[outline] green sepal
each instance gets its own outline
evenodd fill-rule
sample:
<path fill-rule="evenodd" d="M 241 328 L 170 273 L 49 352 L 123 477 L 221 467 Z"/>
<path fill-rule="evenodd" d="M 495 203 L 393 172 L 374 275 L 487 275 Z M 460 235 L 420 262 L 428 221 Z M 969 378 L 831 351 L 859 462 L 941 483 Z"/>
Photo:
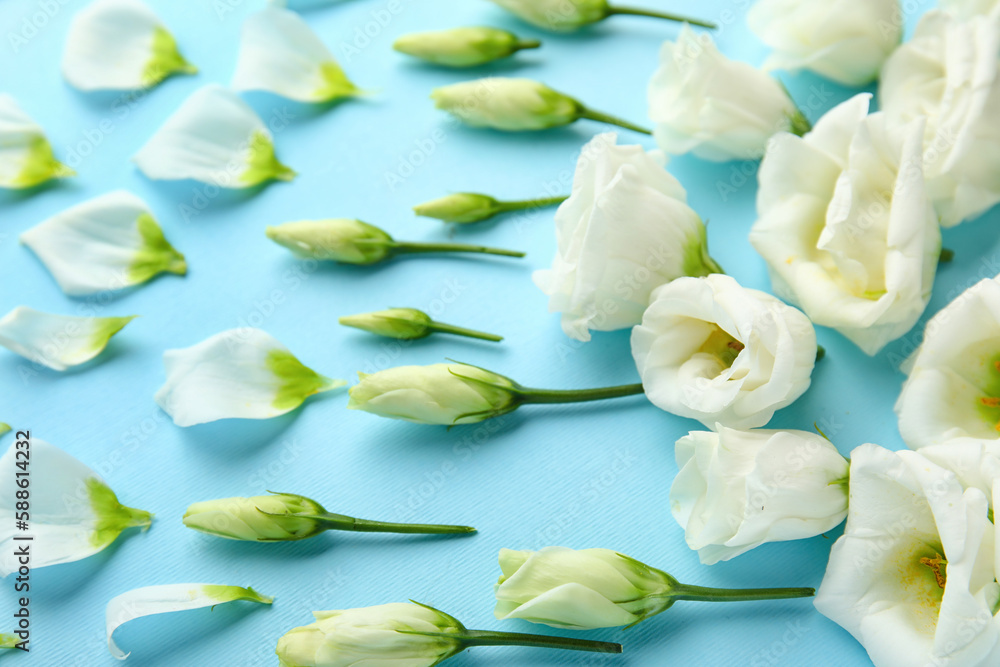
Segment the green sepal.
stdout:
<path fill-rule="evenodd" d="M 161 228 L 150 214 L 142 213 L 136 221 L 138 231 L 142 240 L 142 246 L 136 254 L 128 270 L 129 280 L 134 284 L 142 283 L 161 273 L 166 272 L 181 275 L 187 274 L 187 266 L 184 255 L 177 251 L 166 239 Z"/>

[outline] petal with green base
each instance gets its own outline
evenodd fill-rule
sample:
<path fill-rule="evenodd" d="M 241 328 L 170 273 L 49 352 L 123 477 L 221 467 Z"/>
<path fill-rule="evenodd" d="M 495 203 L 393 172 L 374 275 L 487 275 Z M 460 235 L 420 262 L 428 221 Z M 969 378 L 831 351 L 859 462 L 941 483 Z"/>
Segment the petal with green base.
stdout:
<path fill-rule="evenodd" d="M 27 143 L 25 156 L 20 173 L 12 180 L 11 187 L 16 188 L 29 188 L 41 184 L 50 180 L 75 176 L 76 172 L 56 159 L 49 142 L 43 135 L 34 135 Z"/>
<path fill-rule="evenodd" d="M 105 349 L 112 337 L 138 316 L 129 316 L 125 317 L 115 317 L 93 318 L 94 324 L 94 329 L 91 334 L 90 343 L 90 349 L 95 356 Z"/>
<path fill-rule="evenodd" d="M 318 102 L 331 102 L 336 100 L 359 95 L 361 91 L 352 83 L 337 63 L 331 61 L 324 63 L 320 66 L 320 76 L 323 82 L 317 89 L 315 93 Z"/>
<path fill-rule="evenodd" d="M 202 587 L 205 596 L 216 599 L 220 603 L 241 600 L 250 601 L 268 605 L 273 603 L 274 597 L 261 594 L 251 587 L 247 587 L 216 585 L 206 585 Z"/>

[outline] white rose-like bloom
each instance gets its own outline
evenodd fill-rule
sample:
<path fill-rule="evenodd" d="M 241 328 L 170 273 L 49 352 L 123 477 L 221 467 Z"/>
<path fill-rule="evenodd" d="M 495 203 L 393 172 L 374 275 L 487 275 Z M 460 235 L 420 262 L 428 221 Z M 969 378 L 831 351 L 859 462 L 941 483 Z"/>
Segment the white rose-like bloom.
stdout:
<path fill-rule="evenodd" d="M 910 360 L 908 377 L 895 407 L 902 437 L 910 448 L 917 449 L 962 438 L 973 438 L 989 442 L 1000 442 L 1000 307 L 1000 278 L 982 280 L 964 292 L 928 322 L 921 346 Z"/>
<path fill-rule="evenodd" d="M 899 0 L 757 0 L 746 17 L 751 30 L 774 51 L 763 66 L 769 70 L 779 69 L 791 71 L 807 69 L 847 86 L 863 86 L 876 79 L 885 60 L 900 43 L 903 33 L 903 17 Z"/>
<path fill-rule="evenodd" d="M 966 18 L 978 15 L 988 15 L 998 11 L 1000 8 L 1000 0 L 938 0 L 938 7 L 960 17 Z"/>
<path fill-rule="evenodd" d="M 992 612 L 1000 596 L 995 578 L 994 547 L 995 528 L 988 518 L 987 498 L 977 489 L 964 490 L 954 475 L 912 451 L 892 452 L 873 445 L 863 445 L 851 453 L 850 502 L 845 534 L 834 544 L 826 574 L 815 600 L 816 609 L 849 631 L 864 646 L 876 667 L 950 666 L 955 667 L 987 667 L 1000 663 L 1000 630 Z"/>
<path fill-rule="evenodd" d="M 562 328 L 567 335 L 581 341 L 590 340 L 590 330 L 609 331 L 638 325 L 654 289 L 684 275 L 703 276 L 722 271 L 707 254 L 704 223 L 686 203 L 686 191 L 664 168 L 665 159 L 660 151 L 646 152 L 639 146 L 615 146 L 616 134 L 599 134 L 584 147 L 577 164 L 571 197 L 561 205 L 555 217 L 558 250 L 551 269 L 536 271 L 532 280 L 550 298 L 549 311 L 562 313 Z"/>
<path fill-rule="evenodd" d="M 928 191 L 935 204 L 943 226 L 950 227 L 982 213 L 1000 201 L 1000 129 L 996 126 L 1000 112 L 1000 18 L 974 17 L 965 22 L 934 10 L 922 18 L 912 39 L 900 47 L 885 64 L 880 83 L 880 100 L 882 107 L 893 123 L 905 124 L 922 115 L 927 118 L 924 140 L 924 157 Z"/>
<path fill-rule="evenodd" d="M 848 462 L 829 441 L 817 434 L 802 431 L 736 430 L 722 427 L 716 432 L 692 432 L 676 442 L 675 455 L 680 470 L 671 488 L 670 497 L 673 516 L 685 530 L 685 539 L 690 548 L 698 551 L 702 564 L 712 564 L 733 558 L 767 542 L 802 539 L 821 534 L 840 524 L 847 515 L 847 492 Z"/>
<path fill-rule="evenodd" d="M 893 125 L 883 113 L 867 116 L 871 95 L 861 94 L 829 111 L 804 138 L 779 133 L 770 145 L 759 172 L 758 219 L 750 232 L 750 241 L 768 263 L 775 293 L 800 306 L 814 323 L 836 329 L 871 356 L 888 343 L 909 331 L 921 316 L 929 300 L 941 250 L 940 231 L 932 205 L 926 193 L 921 166 L 922 124 L 919 120 L 905 127 Z"/>
<path fill-rule="evenodd" d="M 665 41 L 660 54 L 660 65 L 648 86 L 649 114 L 655 124 L 654 137 L 664 151 L 674 154 L 692 153 L 700 158 L 717 161 L 757 159 L 763 155 L 770 137 L 780 131 L 794 131 L 800 135 L 809 129 L 808 123 L 782 86 L 771 76 L 745 63 L 732 60 L 721 54 L 709 35 L 695 32 L 685 24 L 676 42 Z"/>
<path fill-rule="evenodd" d="M 632 350 L 648 399 L 663 410 L 685 417 L 696 419 L 712 429 L 718 424 L 735 428 L 753 428 L 765 425 L 777 410 L 791 404 L 809 388 L 817 352 L 815 332 L 807 316 L 770 295 L 740 286 L 732 277 L 717 274 L 702 278 L 683 277 L 657 289 L 640 325 L 633 330 L 631 341 Z"/>
<path fill-rule="evenodd" d="M 941 467 L 954 473 L 964 488 L 975 488 L 981 490 L 991 503 L 994 485 L 1000 478 L 1000 440 L 985 441 L 972 438 L 959 438 L 942 444 L 923 447 L 918 451 L 922 456 Z"/>

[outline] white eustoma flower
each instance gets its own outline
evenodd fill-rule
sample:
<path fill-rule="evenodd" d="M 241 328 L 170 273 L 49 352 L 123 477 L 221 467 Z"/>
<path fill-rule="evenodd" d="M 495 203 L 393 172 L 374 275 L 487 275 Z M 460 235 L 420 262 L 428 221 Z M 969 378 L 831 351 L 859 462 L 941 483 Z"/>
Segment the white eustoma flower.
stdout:
<path fill-rule="evenodd" d="M 69 208 L 21 234 L 20 241 L 31 249 L 46 266 L 66 295 L 80 296 L 115 290 L 143 283 L 161 273 L 186 274 L 187 266 L 183 255 L 170 245 L 145 202 L 127 191 L 118 190 Z"/>
<path fill-rule="evenodd" d="M 555 216 L 557 249 L 552 268 L 534 272 L 533 281 L 550 298 L 549 311 L 562 313 L 562 328 L 567 335 L 581 341 L 591 340 L 590 330 L 609 331 L 638 325 L 654 289 L 684 275 L 702 276 L 722 271 L 708 255 L 705 226 L 698 215 L 686 204 L 686 191 L 664 168 L 665 158 L 659 151 L 647 152 L 639 145 L 615 146 L 616 134 L 610 133 L 597 136 L 583 148 L 578 161 L 570 198 L 560 206 Z"/>
<path fill-rule="evenodd" d="M 178 51 L 174 38 L 151 9 L 141 0 L 97 0 L 79 11 L 71 22 L 62 61 L 63 75 L 70 84 L 81 90 L 128 90 L 152 87 L 173 74 L 193 74 L 198 71 Z"/>
<path fill-rule="evenodd" d="M 294 178 L 295 172 L 278 161 L 275 155 L 272 135 L 263 121 L 246 102 L 233 92 L 213 83 L 201 88 L 188 97 L 179 108 L 147 142 L 132 159 L 147 177 L 156 180 L 172 180 L 191 179 L 226 188 L 244 188 L 258 185 L 272 179 L 288 181 Z"/>
<path fill-rule="evenodd" d="M 346 97 L 356 96 L 360 92 L 347 77 L 329 50 L 308 25 L 296 12 L 278 7 L 270 6 L 247 17 L 243 25 L 239 53 L 232 83 L 233 88 L 240 91 L 261 90 L 302 102 L 328 102 Z"/>
<path fill-rule="evenodd" d="M 975 17 L 963 22 L 937 10 L 923 15 L 911 40 L 901 46 L 886 63 L 880 82 L 880 104 L 893 123 L 905 124 L 918 117 L 927 117 L 924 139 L 924 157 L 928 191 L 944 226 L 950 227 L 982 213 L 1000 201 L 1000 133 L 995 126 L 1000 113 L 1000 18 Z"/>
<path fill-rule="evenodd" d="M 911 329 L 921 316 L 929 299 L 941 251 L 940 229 L 924 184 L 921 154 L 923 123 L 918 120 L 904 127 L 892 123 L 883 112 L 867 116 L 871 96 L 863 93 L 829 111 L 804 138 L 782 133 L 773 139 L 759 171 L 758 220 L 750 231 L 750 241 L 767 262 L 776 294 L 801 307 L 815 324 L 835 328 L 871 356 Z"/>
<path fill-rule="evenodd" d="M 746 63 L 732 60 L 721 54 L 709 35 L 695 32 L 685 25 L 676 42 L 666 41 L 661 48 L 660 63 L 648 86 L 649 115 L 654 123 L 654 136 L 661 149 L 672 154 L 692 153 L 700 158 L 717 161 L 758 159 L 764 154 L 769 138 L 779 131 L 792 131 L 800 135 L 809 130 L 809 124 L 780 83 L 772 77 Z"/>
<path fill-rule="evenodd" d="M 31 361 L 58 371 L 65 371 L 70 367 L 85 363 L 99 355 L 106 347 L 110 339 L 136 317 L 82 317 L 51 314 L 35 310 L 25 306 L 18 306 L 0 320 L 0 345 Z"/>
<path fill-rule="evenodd" d="M 5 93 L 0 93 L 0 188 L 18 189 L 29 188 L 53 179 L 75 176 L 75 171 L 58 161 L 53 154 L 52 148 L 41 127 L 21 109 L 13 97 Z"/>
<path fill-rule="evenodd" d="M 930 445 L 921 448 L 919 452 L 922 456 L 948 471 L 953 472 L 964 488 L 975 488 L 981 490 L 990 502 L 992 507 L 994 486 L 1000 479 L 1000 440 L 981 440 L 973 438 L 957 438 L 941 444 Z"/>
<path fill-rule="evenodd" d="M 808 389 L 817 354 L 814 326 L 805 315 L 770 295 L 740 286 L 732 277 L 717 274 L 702 278 L 680 278 L 656 290 L 639 326 L 632 331 L 631 347 L 648 399 L 662 409 L 684 417 L 696 419 L 712 429 L 718 424 L 735 428 L 753 428 L 765 425 L 776 411 L 791 404 Z"/>
<path fill-rule="evenodd" d="M 938 6 L 954 15 L 964 18 L 968 18 L 980 15 L 989 15 L 997 12 L 1000 7 L 1000 0 L 938 0 Z"/>
<path fill-rule="evenodd" d="M 987 500 L 979 489 L 964 490 L 954 475 L 912 451 L 892 452 L 873 445 L 863 445 L 851 453 L 850 500 L 846 531 L 833 547 L 827 571 L 815 601 L 816 609 L 849 631 L 866 649 L 876 667 L 912 667 L 916 665 L 948 665 L 954 667 L 989 667 L 1000 662 L 1000 627 L 992 614 L 1000 598 L 994 567 L 994 527 L 988 516 Z"/>
<path fill-rule="evenodd" d="M 813 596 L 815 590 L 810 588 L 720 589 L 682 584 L 669 574 L 613 550 L 603 549 L 576 550 L 560 547 L 548 547 L 536 552 L 501 549 L 499 559 L 502 575 L 495 587 L 496 606 L 494 612 L 497 619 L 521 619 L 557 627 L 581 630 L 634 625 L 667 610 L 678 600 L 721 602 L 784 599 Z"/>
<path fill-rule="evenodd" d="M 928 322 L 921 346 L 908 363 L 908 377 L 895 407 L 902 437 L 910 448 L 917 449 L 937 444 L 944 444 L 959 438 L 972 438 L 990 442 L 1000 442 L 1000 353 L 995 342 L 1000 336 L 1000 278 L 982 280 L 964 292 Z"/>
<path fill-rule="evenodd" d="M 760 39 L 774 50 L 765 63 L 765 69 L 799 70 L 808 69 L 846 86 L 863 86 L 876 79 L 885 60 L 902 40 L 904 21 L 899 0 L 758 0 L 746 15 L 750 28 Z"/>
<path fill-rule="evenodd" d="M 152 586 L 134 589 L 113 598 L 108 602 L 106 609 L 106 636 L 109 650 L 114 657 L 120 660 L 126 659 L 130 654 L 122 651 L 115 643 L 112 637 L 115 630 L 126 622 L 145 616 L 210 607 L 224 603 L 242 600 L 268 605 L 272 603 L 273 597 L 262 595 L 250 587 L 246 587 L 206 584 L 184 583 Z"/>
<path fill-rule="evenodd" d="M 264 419 L 285 414 L 298 407 L 310 396 L 344 386 L 345 382 L 324 377 L 304 365 L 280 342 L 262 330 L 251 328 L 241 328 L 221 332 L 192 347 L 165 351 L 163 356 L 167 379 L 155 396 L 156 403 L 180 426 L 190 426 L 227 418 Z"/>
<path fill-rule="evenodd" d="M 123 506 L 114 493 L 92 469 L 57 447 L 38 439 L 15 441 L 0 460 L 0 547 L 0 577 L 17 572 L 21 564 L 16 553 L 19 542 L 15 537 L 31 535 L 31 569 L 81 560 L 101 551 L 115 541 L 124 530 L 134 527 L 148 528 L 153 518 L 149 512 Z M 26 488 L 19 485 L 25 471 L 25 460 L 31 477 L 29 517 L 24 518 L 25 511 L 17 508 L 18 492 Z M 15 521 L 27 521 L 27 529 L 18 529 Z"/>
<path fill-rule="evenodd" d="M 737 430 L 721 427 L 715 432 L 692 432 L 676 442 L 675 453 L 679 471 L 671 487 L 670 498 L 673 516 L 685 531 L 685 539 L 690 548 L 698 551 L 702 564 L 712 564 L 733 558 L 767 542 L 803 539 L 824 533 L 840 524 L 847 515 L 847 490 L 848 462 L 829 441 L 817 434 L 801 431 Z"/>

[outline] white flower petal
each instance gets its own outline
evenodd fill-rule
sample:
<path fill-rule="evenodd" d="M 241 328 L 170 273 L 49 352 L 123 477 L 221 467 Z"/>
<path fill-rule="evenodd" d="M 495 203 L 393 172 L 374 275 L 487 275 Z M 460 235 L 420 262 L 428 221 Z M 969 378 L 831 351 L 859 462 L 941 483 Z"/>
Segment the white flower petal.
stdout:
<path fill-rule="evenodd" d="M 75 172 L 55 158 L 50 144 L 46 137 L 42 128 L 19 107 L 15 99 L 7 93 L 0 93 L 0 188 L 22 189 L 32 187 L 52 179 L 74 176 Z"/>
<path fill-rule="evenodd" d="M 903 18 L 899 0 L 758 0 L 747 14 L 747 21 L 752 31 L 775 51 L 765 64 L 765 69 L 783 69 L 793 71 L 803 68 L 808 69 L 846 86 L 864 86 L 876 78 L 884 61 L 900 43 L 903 30 Z"/>
<path fill-rule="evenodd" d="M 342 380 L 332 380 L 316 373 L 299 362 L 285 346 L 264 331 L 252 328 L 241 328 L 219 333 L 192 347 L 166 351 L 164 357 L 167 379 L 155 396 L 156 403 L 170 415 L 178 426 L 188 426 L 229 418 L 264 419 L 282 415 L 298 407 L 311 395 L 332 390 L 347 383 Z"/>
<path fill-rule="evenodd" d="M 274 598 L 260 594 L 249 587 L 186 583 L 152 586 L 135 589 L 117 596 L 109 601 L 106 610 L 106 633 L 109 650 L 114 657 L 120 660 L 127 658 L 129 654 L 122 651 L 114 642 L 112 636 L 116 629 L 130 620 L 151 615 L 202 608 L 233 601 L 244 600 L 270 605 Z"/>
<path fill-rule="evenodd" d="M 302 102 L 325 102 L 357 95 L 359 91 L 348 79 L 328 49 L 302 18 L 296 12 L 271 6 L 248 16 L 243 25 L 239 56 L 231 85 L 236 90 L 263 90 Z"/>
<path fill-rule="evenodd" d="M 609 331 L 638 325 L 654 289 L 683 275 L 706 275 L 718 268 L 707 257 L 704 226 L 698 214 L 687 205 L 685 189 L 664 168 L 665 157 L 658 151 L 646 152 L 639 146 L 617 146 L 614 132 L 596 136 L 581 152 L 574 178 L 572 195 L 556 212 L 556 235 L 558 247 L 551 269 L 539 270 L 532 276 L 535 283 L 549 298 L 549 312 L 561 312 L 563 332 L 576 340 L 589 341 L 591 330 Z"/>
<path fill-rule="evenodd" d="M 87 362 L 102 353 L 111 338 L 137 316 L 121 317 L 80 317 L 49 314 L 20 305 L 0 320 L 0 345 L 34 362 L 59 371 Z"/>
<path fill-rule="evenodd" d="M 144 283 L 160 273 L 166 272 L 184 275 L 187 269 L 184 257 L 168 243 L 145 202 L 126 191 L 120 190 L 93 199 L 65 210 L 22 234 L 19 239 L 36 253 L 52 274 L 65 293 L 74 296 L 88 295 Z"/>
<path fill-rule="evenodd" d="M 194 92 L 136 154 L 133 159 L 141 171 L 153 180 L 171 180 L 192 179 L 227 188 L 243 188 L 257 185 L 272 179 L 291 180 L 296 173 L 276 159 L 274 152 L 273 138 L 261 118 L 238 95 L 216 84 L 211 84 Z"/>
<path fill-rule="evenodd" d="M 150 8 L 139 0 L 97 0 L 76 14 L 71 23 L 62 62 L 63 75 L 72 86 L 84 91 L 110 89 L 127 90 L 151 87 L 174 73 L 194 74 L 197 70 L 180 55 L 173 37 Z"/>
<path fill-rule="evenodd" d="M 76 561 L 99 552 L 112 543 L 128 527 L 149 527 L 152 516 L 147 512 L 122 506 L 113 492 L 94 471 L 54 445 L 32 438 L 29 449 L 14 443 L 0 460 L 0 577 L 17 571 L 20 565 L 15 551 L 20 542 L 15 538 L 27 535 L 33 536 L 31 568 L 35 568 Z M 24 473 L 26 467 L 30 477 L 30 515 L 27 531 L 15 530 L 18 473 Z"/>

